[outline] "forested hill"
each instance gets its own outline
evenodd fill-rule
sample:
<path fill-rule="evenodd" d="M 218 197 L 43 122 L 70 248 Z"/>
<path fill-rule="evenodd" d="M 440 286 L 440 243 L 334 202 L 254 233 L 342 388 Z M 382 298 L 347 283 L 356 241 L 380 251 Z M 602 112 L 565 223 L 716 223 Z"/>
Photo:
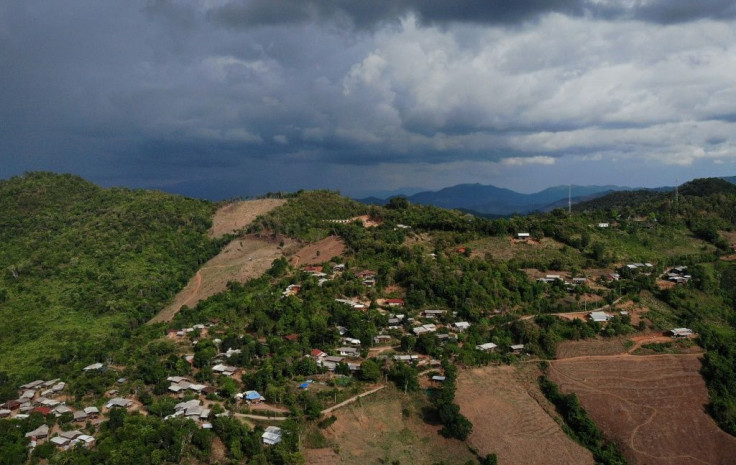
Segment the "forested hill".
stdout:
<path fill-rule="evenodd" d="M 194 273 L 200 264 L 217 252 L 219 245 L 205 236 L 215 207 L 212 203 L 157 192 L 116 188 L 103 189 L 75 176 L 46 173 L 33 173 L 0 182 L 0 354 L 0 370 L 19 375 L 40 377 L 65 364 L 80 365 L 98 360 L 134 327 L 150 318 Z"/>

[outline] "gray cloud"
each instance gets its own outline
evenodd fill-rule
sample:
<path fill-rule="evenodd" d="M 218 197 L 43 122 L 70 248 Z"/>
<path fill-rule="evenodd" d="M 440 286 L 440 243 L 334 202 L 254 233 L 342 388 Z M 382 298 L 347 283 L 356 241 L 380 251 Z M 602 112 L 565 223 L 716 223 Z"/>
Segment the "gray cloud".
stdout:
<path fill-rule="evenodd" d="M 360 29 L 372 28 L 381 23 L 388 22 L 395 22 L 401 17 L 409 13 L 415 14 L 420 20 L 429 24 L 435 23 L 462 22 L 496 24 L 514 23 L 535 18 L 541 14 L 552 12 L 578 15 L 584 13 L 583 0 L 517 0 L 513 1 L 493 0 L 437 0 L 433 1 L 413 0 L 375 0 L 368 2 L 360 0 L 245 0 L 229 2 L 212 11 L 212 16 L 215 20 L 232 27 L 247 27 L 306 22 L 318 19 L 336 21 L 340 23 L 352 25 Z"/>
<path fill-rule="evenodd" d="M 414 14 L 420 22 L 428 24 L 444 24 L 456 22 L 495 25 L 515 25 L 525 21 L 534 20 L 544 14 L 555 13 L 580 17 L 650 21 L 665 24 L 672 24 L 704 19 L 736 18 L 736 5 L 730 0 L 634 0 L 626 2 L 619 0 L 438 0 L 375 0 L 368 2 L 361 0 L 233 0 L 213 8 L 209 15 L 216 21 L 230 27 L 246 28 L 311 22 L 317 20 L 334 22 L 363 29 L 371 29 L 388 22 L 393 23 L 406 14 Z"/>
<path fill-rule="evenodd" d="M 708 163 L 721 163 L 720 174 L 736 154 L 736 93 L 731 82 L 736 71 L 736 35 L 728 4 L 710 0 L 688 10 L 686 2 L 640 1 L 580 1 L 462 2 L 363 1 L 233 2 L 226 0 L 152 0 L 109 5 L 93 0 L 9 0 L 0 4 L 0 161 L 1 177 L 32 169 L 71 171 L 103 183 L 166 188 L 193 195 L 199 185 L 203 196 L 251 195 L 268 190 L 328 187 L 357 191 L 388 190 L 409 186 L 524 179 L 523 173 L 547 173 L 537 179 L 555 179 L 554 170 L 571 170 L 573 158 L 589 169 L 635 163 L 643 166 L 708 168 Z"/>

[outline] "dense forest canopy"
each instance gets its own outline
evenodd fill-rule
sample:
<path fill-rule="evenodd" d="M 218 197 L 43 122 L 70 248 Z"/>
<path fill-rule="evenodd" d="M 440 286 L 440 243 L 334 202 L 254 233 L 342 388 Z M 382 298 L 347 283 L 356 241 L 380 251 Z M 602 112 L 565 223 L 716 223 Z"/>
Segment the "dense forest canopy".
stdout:
<path fill-rule="evenodd" d="M 75 176 L 46 173 L 33 173 L 0 182 L 0 317 L 4 323 L 0 327 L 0 369 L 28 377 L 37 377 L 70 363 L 78 365 L 104 359 L 133 328 L 146 321 L 180 289 L 203 262 L 216 253 L 220 245 L 205 236 L 216 206 L 212 203 L 158 192 L 117 188 L 103 189 Z"/>

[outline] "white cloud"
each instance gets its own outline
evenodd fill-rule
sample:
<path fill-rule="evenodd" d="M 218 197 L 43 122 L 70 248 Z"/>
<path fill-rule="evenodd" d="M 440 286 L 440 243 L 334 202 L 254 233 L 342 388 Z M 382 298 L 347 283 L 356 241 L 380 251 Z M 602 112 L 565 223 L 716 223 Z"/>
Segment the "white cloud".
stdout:
<path fill-rule="evenodd" d="M 512 166 L 537 165 L 555 165 L 555 158 L 546 156 L 531 156 L 529 157 L 515 157 L 505 158 L 501 160 L 501 163 Z"/>

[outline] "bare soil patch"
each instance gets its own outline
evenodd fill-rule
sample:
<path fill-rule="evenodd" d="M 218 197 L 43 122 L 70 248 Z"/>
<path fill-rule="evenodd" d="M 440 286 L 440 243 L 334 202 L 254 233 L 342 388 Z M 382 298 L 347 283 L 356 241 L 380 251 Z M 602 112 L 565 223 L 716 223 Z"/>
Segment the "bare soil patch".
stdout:
<path fill-rule="evenodd" d="M 454 464 L 462 463 L 475 458 L 463 442 L 443 438 L 438 432 L 440 427 L 424 423 L 417 399 L 406 396 L 390 387 L 332 413 L 337 417 L 337 421 L 323 432 L 333 450 L 339 457 L 339 462 L 335 461 L 334 457 L 325 462 L 320 462 L 328 454 L 310 451 L 306 454 L 309 464 L 334 463 L 361 465 L 383 463 L 388 464 L 397 459 L 402 465 L 422 465 L 443 461 Z"/>
<path fill-rule="evenodd" d="M 365 228 L 381 226 L 382 222 L 373 218 L 368 215 L 362 215 L 355 217 L 351 218 L 350 221 L 360 221 Z"/>
<path fill-rule="evenodd" d="M 319 449 L 306 449 L 304 454 L 307 464 L 316 465 L 339 465 L 341 462 L 340 457 L 333 449 L 325 448 Z"/>
<path fill-rule="evenodd" d="M 335 257 L 342 255 L 345 249 L 345 244 L 343 240 L 336 236 L 331 236 L 322 240 L 305 246 L 298 250 L 291 258 L 292 265 L 297 266 L 318 264 L 323 263 Z"/>
<path fill-rule="evenodd" d="M 675 288 L 677 284 L 673 282 L 664 280 L 662 279 L 656 279 L 655 283 L 658 289 L 662 290 L 671 289 Z"/>
<path fill-rule="evenodd" d="M 564 359 L 585 356 L 614 355 L 623 354 L 627 353 L 627 340 L 630 338 L 622 337 L 614 338 L 599 338 L 575 341 L 564 341 L 558 345 L 556 355 L 557 359 Z"/>
<path fill-rule="evenodd" d="M 175 297 L 173 302 L 152 319 L 151 323 L 170 321 L 183 305 L 192 307 L 202 300 L 226 290 L 228 282 L 232 281 L 243 282 L 260 276 L 271 267 L 273 260 L 281 257 L 291 248 L 296 247 L 296 242 L 290 239 L 282 239 L 285 246 L 279 247 L 279 238 L 267 239 L 252 236 L 246 236 L 232 241 L 215 257 L 206 263 L 189 282 Z"/>
<path fill-rule="evenodd" d="M 258 199 L 231 203 L 222 207 L 215 213 L 212 226 L 209 232 L 209 236 L 215 238 L 221 237 L 230 233 L 236 233 L 248 225 L 260 215 L 267 213 L 277 207 L 286 203 L 286 199 Z"/>
<path fill-rule="evenodd" d="M 667 465 L 693 464 L 732 465 L 736 456 L 736 439 L 719 429 L 711 417 L 706 414 L 704 406 L 708 401 L 707 389 L 699 371 L 701 366 L 698 354 L 676 355 L 585 357 L 553 361 L 550 366 L 550 377 L 565 392 L 575 392 L 585 408 L 607 437 L 619 443 L 629 464 Z"/>
<path fill-rule="evenodd" d="M 497 453 L 499 463 L 520 464 L 590 464 L 594 462 L 590 452 L 567 437 L 558 424 L 540 405 L 540 400 L 546 403 L 535 384 L 526 383 L 515 367 L 503 366 L 501 367 L 488 367 L 465 370 L 460 373 L 457 384 L 456 401 L 460 406 L 462 412 L 473 424 L 473 432 L 468 441 L 483 456 L 489 453 Z M 535 389 L 539 395 L 533 397 L 530 393 L 530 389 Z"/>
<path fill-rule="evenodd" d="M 227 451 L 224 445 L 219 437 L 215 437 L 212 442 L 212 446 L 210 454 L 210 463 L 225 463 L 227 456 Z"/>
<path fill-rule="evenodd" d="M 660 332 L 647 332 L 634 335 L 609 338 L 599 338 L 575 341 L 564 341 L 558 345 L 556 358 L 559 360 L 578 357 L 607 356 L 633 354 L 644 345 L 658 343 L 681 343 L 672 349 L 680 353 L 702 353 L 702 348 L 696 346 L 691 343 L 687 344 L 684 340 L 677 340 Z"/>

